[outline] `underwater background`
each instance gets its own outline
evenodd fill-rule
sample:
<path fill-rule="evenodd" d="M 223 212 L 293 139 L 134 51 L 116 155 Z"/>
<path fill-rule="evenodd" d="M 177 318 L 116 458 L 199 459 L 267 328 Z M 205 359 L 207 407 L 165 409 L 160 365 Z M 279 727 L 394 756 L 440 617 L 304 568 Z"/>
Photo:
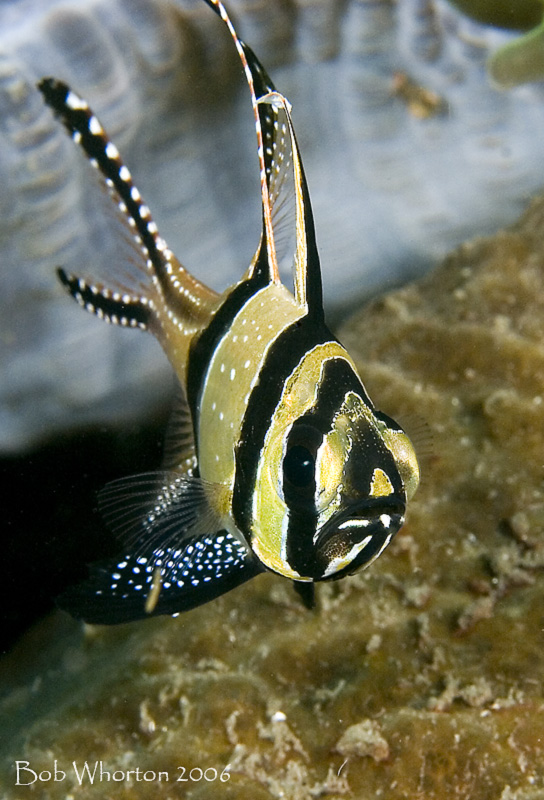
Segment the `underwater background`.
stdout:
<path fill-rule="evenodd" d="M 269 574 L 188 615 L 113 629 L 86 628 L 54 611 L 16 641 L 24 628 L 53 608 L 53 597 L 91 561 L 115 548 L 95 510 L 95 493 L 109 479 L 159 465 L 172 384 L 165 360 L 151 338 L 111 329 L 80 313 L 56 284 L 55 266 L 76 267 L 115 257 L 115 226 L 104 217 L 103 197 L 80 155 L 43 106 L 33 84 L 45 73 L 66 79 L 90 101 L 118 146 L 168 243 L 188 268 L 218 289 L 236 279 L 251 257 L 259 236 L 259 199 L 249 103 L 231 42 L 202 2 L 65 3 L 24 0 L 0 8 L 0 171 L 2 187 L 0 440 L 6 496 L 3 626 L 5 656 L 0 660 L 1 778 L 2 796 L 107 797 L 360 797 L 534 800 L 544 795 L 543 642 L 544 445 L 544 201 L 533 198 L 544 183 L 543 86 L 523 64 L 524 31 L 539 34 L 540 4 L 520 3 L 510 31 L 478 7 L 476 21 L 445 2 L 230 2 L 237 26 L 290 99 L 311 192 L 330 316 L 339 337 L 356 361 L 366 386 L 383 410 L 405 422 L 422 453 L 423 481 L 403 531 L 370 571 L 318 589 L 318 610 L 303 610 L 288 582 Z M 78 785 L 70 765 L 74 760 L 122 770 L 166 771 L 171 780 Z M 56 758 L 67 780 L 16 788 L 14 762 L 27 759 L 37 771 L 51 769 Z M 174 785 L 182 767 L 218 773 Z M 228 763 L 228 781 L 218 778 Z"/>

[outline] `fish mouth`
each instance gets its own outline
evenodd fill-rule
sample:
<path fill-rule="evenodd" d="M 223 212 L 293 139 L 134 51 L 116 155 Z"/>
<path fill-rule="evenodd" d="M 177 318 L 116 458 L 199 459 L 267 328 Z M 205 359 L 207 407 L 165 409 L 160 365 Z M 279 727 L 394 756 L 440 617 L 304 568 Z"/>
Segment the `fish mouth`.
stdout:
<path fill-rule="evenodd" d="M 397 499 L 386 501 L 382 498 L 370 498 L 358 503 L 350 504 L 344 511 L 330 519 L 319 533 L 315 543 L 317 561 L 321 567 L 321 575 L 317 580 L 337 579 L 354 572 L 375 560 L 388 545 L 404 523 L 405 505 Z"/>

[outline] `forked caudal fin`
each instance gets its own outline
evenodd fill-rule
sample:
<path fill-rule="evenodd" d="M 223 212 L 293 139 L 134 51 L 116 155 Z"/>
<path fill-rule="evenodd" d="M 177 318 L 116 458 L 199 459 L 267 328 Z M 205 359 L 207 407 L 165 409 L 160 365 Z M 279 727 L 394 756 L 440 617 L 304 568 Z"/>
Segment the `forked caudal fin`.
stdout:
<path fill-rule="evenodd" d="M 65 84 L 52 78 L 44 78 L 38 86 L 46 101 L 84 151 L 92 164 L 100 170 L 126 225 L 126 232 L 137 243 L 136 269 L 125 264 L 116 266 L 116 274 L 125 278 L 120 280 L 108 275 L 102 280 L 81 279 L 60 270 L 60 278 L 78 302 L 88 310 L 109 321 L 140 328 L 147 328 L 158 308 L 177 321 L 184 333 L 194 333 L 208 317 L 217 296 L 182 267 L 159 234 L 151 215 L 113 143 L 109 141 L 101 124 L 86 102 Z M 280 282 L 280 263 L 287 254 L 293 265 L 295 298 L 300 307 L 319 322 L 323 316 L 321 274 L 309 194 L 291 118 L 290 105 L 284 96 L 279 93 L 255 54 L 238 36 L 222 3 L 217 0 L 205 0 L 228 27 L 243 65 L 254 112 L 260 172 L 263 224 L 261 241 L 247 275 L 261 283 Z M 132 270 L 132 278 L 125 279 Z"/>

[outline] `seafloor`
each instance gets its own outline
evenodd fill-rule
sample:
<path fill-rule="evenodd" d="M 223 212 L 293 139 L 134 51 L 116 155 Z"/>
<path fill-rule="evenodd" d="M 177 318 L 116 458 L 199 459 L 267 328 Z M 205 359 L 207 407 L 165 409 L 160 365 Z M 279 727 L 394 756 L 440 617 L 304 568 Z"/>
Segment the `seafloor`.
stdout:
<path fill-rule="evenodd" d="M 83 629 L 59 612 L 28 634 L 1 666 L 0 680 L 6 692 L 0 706 L 3 798 L 204 798 L 252 799 L 338 797 L 405 799 L 535 800 L 544 797 L 544 482 L 544 203 L 536 200 L 516 227 L 463 246 L 431 275 L 364 308 L 339 333 L 357 361 L 371 395 L 386 412 L 403 418 L 422 452 L 423 482 L 398 539 L 367 573 L 319 588 L 319 608 L 313 613 L 301 607 L 288 581 L 268 574 L 208 605 L 183 616 L 110 629 Z M 16 786 L 15 761 L 27 762 L 36 773 L 58 767 L 57 782 L 44 776 L 29 786 Z M 94 784 L 78 784 L 73 762 L 79 771 L 98 763 Z M 23 771 L 20 781 L 29 781 L 34 773 Z"/>

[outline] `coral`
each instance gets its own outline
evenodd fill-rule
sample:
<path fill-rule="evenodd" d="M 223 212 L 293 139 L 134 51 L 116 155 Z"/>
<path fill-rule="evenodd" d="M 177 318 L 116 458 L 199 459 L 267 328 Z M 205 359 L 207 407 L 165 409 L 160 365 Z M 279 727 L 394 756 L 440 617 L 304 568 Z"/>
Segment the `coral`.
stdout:
<path fill-rule="evenodd" d="M 543 20 L 544 8 L 541 0 L 523 0 L 515 4 L 504 0 L 488 2 L 488 0 L 449 0 L 465 13 L 482 23 L 510 29 L 530 30 L 523 35 L 504 45 L 490 55 L 487 62 L 488 71 L 492 79 L 503 88 L 516 86 L 530 81 L 541 81 L 544 77 L 544 59 L 543 55 L 544 35 L 544 24 Z"/>
<path fill-rule="evenodd" d="M 464 13 L 482 23 L 510 29 L 527 29 L 537 25 L 541 19 L 543 8 L 541 0 L 519 0 L 514 4 L 507 0 L 448 0 Z"/>
<path fill-rule="evenodd" d="M 491 77 L 500 85 L 504 87 L 511 87 L 533 81 L 541 81 L 544 77 L 544 58 L 542 54 L 544 47 L 544 20 L 528 33 L 501 48 L 488 59 L 488 67 Z"/>
<path fill-rule="evenodd" d="M 82 275 L 123 256 L 118 227 L 90 168 L 43 104 L 34 83 L 45 74 L 63 78 L 91 103 L 128 164 L 167 242 L 190 270 L 219 289 L 240 278 L 258 242 L 260 221 L 256 151 L 249 100 L 232 42 L 206 4 L 166 0 L 18 0 L 0 5 L 0 167 L 2 227 L 0 255 L 0 452 L 19 453 L 67 430 L 134 419 L 153 412 L 171 386 L 167 366 L 149 338 L 107 328 L 71 308 L 54 276 L 57 265 Z M 538 85 L 504 93 L 491 86 L 485 71 L 486 56 L 514 36 L 466 19 L 441 0 L 276 2 L 263 4 L 238 0 L 231 4 L 239 29 L 293 103 L 295 123 L 311 191 L 329 308 L 338 309 L 387 284 L 404 282 L 467 237 L 515 220 L 522 202 L 542 184 L 544 144 L 534 133 L 543 127 L 544 110 Z"/>

